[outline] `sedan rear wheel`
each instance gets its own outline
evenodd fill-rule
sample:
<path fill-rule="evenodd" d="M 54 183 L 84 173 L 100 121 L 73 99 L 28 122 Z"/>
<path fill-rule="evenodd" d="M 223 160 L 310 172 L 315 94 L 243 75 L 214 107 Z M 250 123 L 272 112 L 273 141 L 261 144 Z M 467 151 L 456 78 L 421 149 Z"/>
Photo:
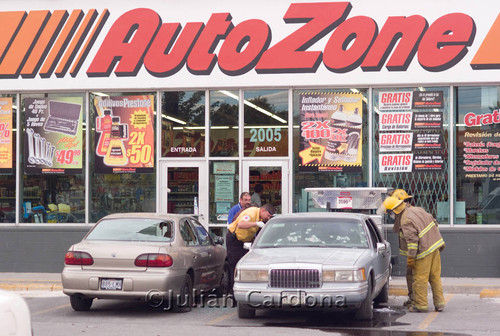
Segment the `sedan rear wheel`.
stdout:
<path fill-rule="evenodd" d="M 70 303 L 72 307 L 75 311 L 88 311 L 93 303 L 93 299 L 89 298 L 85 298 L 83 295 L 77 294 L 75 294 L 70 296 Z"/>
<path fill-rule="evenodd" d="M 238 312 L 238 317 L 243 319 L 247 319 L 254 318 L 256 314 L 256 309 L 249 306 L 249 305 L 238 302 L 237 306 Z"/>
<path fill-rule="evenodd" d="M 216 293 L 217 297 L 222 297 L 229 294 L 230 290 L 229 285 L 230 287 L 230 273 L 229 275 L 230 269 L 229 264 L 225 261 L 223 268 L 223 272 L 221 276 L 221 280 L 219 286 L 216 290 Z"/>
<path fill-rule="evenodd" d="M 176 301 L 174 303 L 175 311 L 180 312 L 187 312 L 191 311 L 194 299 L 193 296 L 193 283 L 190 275 L 187 273 L 183 285 L 179 293 L 179 297 L 173 299 Z"/>

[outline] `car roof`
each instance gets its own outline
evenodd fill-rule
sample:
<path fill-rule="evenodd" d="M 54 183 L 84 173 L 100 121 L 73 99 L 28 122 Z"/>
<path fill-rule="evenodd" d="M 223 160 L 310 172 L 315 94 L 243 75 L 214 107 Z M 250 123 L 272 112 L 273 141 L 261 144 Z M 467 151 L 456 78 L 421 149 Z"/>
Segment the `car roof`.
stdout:
<path fill-rule="evenodd" d="M 189 214 L 179 214 L 165 213 L 143 212 L 136 212 L 132 213 L 118 213 L 110 214 L 102 218 L 101 220 L 110 219 L 126 219 L 133 218 L 142 219 L 140 218 L 149 219 L 153 219 L 151 218 L 162 220 L 172 220 L 177 221 L 183 218 L 189 217 L 193 218 L 193 215 Z"/>
<path fill-rule="evenodd" d="M 345 219 L 349 218 L 350 219 L 354 219 L 363 220 L 370 216 L 361 213 L 341 212 L 298 212 L 300 213 L 295 213 L 279 215 L 273 218 L 290 219 Z"/>

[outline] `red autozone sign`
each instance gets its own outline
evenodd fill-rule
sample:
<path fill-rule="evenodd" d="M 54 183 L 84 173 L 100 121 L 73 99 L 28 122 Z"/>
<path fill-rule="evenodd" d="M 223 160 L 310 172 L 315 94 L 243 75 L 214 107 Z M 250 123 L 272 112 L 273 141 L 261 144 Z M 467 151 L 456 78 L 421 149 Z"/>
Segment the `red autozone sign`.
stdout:
<path fill-rule="evenodd" d="M 500 69 L 500 18 L 494 21 L 480 42 L 475 41 L 478 23 L 468 13 L 458 12 L 443 13 L 431 21 L 417 13 L 411 15 L 387 16 L 382 23 L 367 15 L 351 15 L 355 2 L 290 3 L 282 16 L 282 24 L 294 28 L 278 40 L 273 40 L 273 29 L 268 22 L 258 18 L 240 18 L 235 24 L 231 12 L 213 12 L 205 23 L 200 21 L 181 23 L 182 18 L 163 17 L 153 8 L 135 8 L 118 15 L 112 22 L 107 22 L 113 13 L 111 9 L 95 10 L 41 10 L 0 12 L 0 19 L 3 27 L 0 36 L 0 79 L 48 78 L 54 75 L 58 78 L 74 77 L 99 78 L 112 76 L 135 77 L 140 70 L 155 78 L 168 78 L 185 69 L 194 76 L 212 75 L 216 66 L 229 79 L 251 73 L 260 75 L 271 74 L 315 74 L 320 66 L 331 74 L 388 72 L 406 72 L 411 64 L 417 64 L 421 71 L 428 73 L 445 72 L 463 61 L 473 44 L 480 44 L 474 50 L 474 56 L 468 63 L 469 71 Z M 319 40 L 323 41 L 320 50 L 316 44 Z M 237 6 L 253 6 L 248 2 Z M 483 9 L 491 11 L 498 8 Z"/>

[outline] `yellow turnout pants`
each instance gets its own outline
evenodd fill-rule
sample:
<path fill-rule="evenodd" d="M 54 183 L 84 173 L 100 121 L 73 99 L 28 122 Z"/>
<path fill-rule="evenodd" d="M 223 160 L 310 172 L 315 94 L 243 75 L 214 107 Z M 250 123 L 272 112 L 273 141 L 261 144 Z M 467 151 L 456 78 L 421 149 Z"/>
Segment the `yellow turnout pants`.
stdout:
<path fill-rule="evenodd" d="M 441 278 L 441 266 L 440 251 L 436 250 L 431 254 L 421 259 L 417 259 L 415 263 L 415 268 L 413 271 L 413 305 L 420 310 L 427 310 L 428 308 L 427 296 L 428 290 L 428 283 L 430 283 L 433 297 L 433 302 L 435 307 L 444 307 L 445 303 L 442 287 Z"/>

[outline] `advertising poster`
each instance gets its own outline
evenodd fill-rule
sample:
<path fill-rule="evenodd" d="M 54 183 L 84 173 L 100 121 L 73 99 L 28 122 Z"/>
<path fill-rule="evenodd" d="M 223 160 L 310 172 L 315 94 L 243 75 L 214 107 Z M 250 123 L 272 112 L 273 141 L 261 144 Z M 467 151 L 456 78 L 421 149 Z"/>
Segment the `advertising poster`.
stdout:
<path fill-rule="evenodd" d="M 11 173 L 13 166 L 13 136 L 12 132 L 13 122 L 12 98 L 0 98 L 0 173 Z"/>
<path fill-rule="evenodd" d="M 96 148 L 95 153 L 95 173 L 153 173 L 155 156 L 154 149 L 154 95 L 142 95 L 140 96 L 99 96 L 95 98 L 94 105 L 96 110 L 95 137 Z"/>
<path fill-rule="evenodd" d="M 59 98 L 24 98 L 26 131 L 24 137 L 24 161 L 26 174 L 81 174 L 83 163 L 82 138 L 82 131 L 83 97 L 61 97 Z"/>
<path fill-rule="evenodd" d="M 310 92 L 312 93 L 303 93 L 299 96 L 300 122 L 300 155 L 299 171 L 304 172 L 332 171 L 341 172 L 354 172 L 361 171 L 362 159 L 362 103 L 363 95 L 359 93 Z"/>
<path fill-rule="evenodd" d="M 232 202 L 234 198 L 234 175 L 215 175 L 215 197 L 214 202 Z"/>
<path fill-rule="evenodd" d="M 465 125 L 465 130 L 459 131 L 457 135 L 458 136 L 457 145 L 457 166 L 462 167 L 461 178 L 468 180 L 475 180 L 480 181 L 489 178 L 495 181 L 500 181 L 500 133 L 497 126 L 500 122 L 500 110 L 496 109 L 489 113 L 485 113 L 481 114 L 472 112 L 465 114 L 463 122 Z"/>
<path fill-rule="evenodd" d="M 444 157 L 442 152 L 445 148 L 443 137 L 443 116 L 444 96 L 443 91 L 417 91 L 411 92 L 406 91 L 394 92 L 379 92 L 379 153 L 380 173 L 410 172 L 421 171 L 444 171 Z M 397 152 L 390 155 L 384 153 L 388 152 Z M 404 130 L 408 132 L 391 132 Z"/>

